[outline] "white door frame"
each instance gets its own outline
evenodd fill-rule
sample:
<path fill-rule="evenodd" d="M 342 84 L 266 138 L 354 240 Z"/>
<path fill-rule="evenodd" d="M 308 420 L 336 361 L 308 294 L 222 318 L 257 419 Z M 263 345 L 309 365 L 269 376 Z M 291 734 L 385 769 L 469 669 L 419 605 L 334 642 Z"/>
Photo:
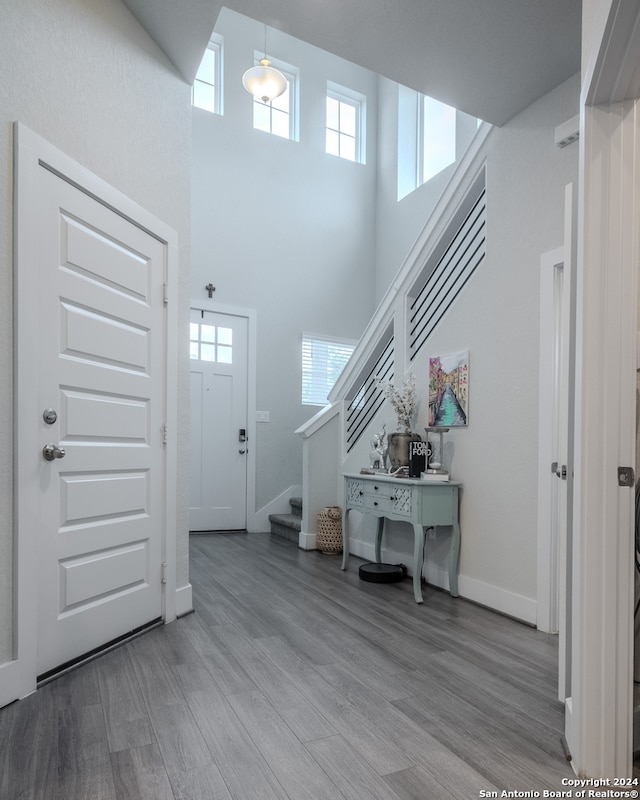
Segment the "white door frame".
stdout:
<path fill-rule="evenodd" d="M 540 259 L 540 323 L 539 358 L 538 493 L 537 556 L 537 586 L 536 623 L 538 630 L 555 634 L 558 630 L 558 543 L 553 534 L 554 530 L 551 523 L 553 510 L 552 505 L 551 482 L 557 478 L 551 476 L 551 464 L 554 458 L 552 422 L 554 413 L 553 383 L 549 365 L 552 361 L 555 342 L 555 300 L 554 285 L 555 271 L 564 261 L 564 247 L 543 253 Z"/>
<path fill-rule="evenodd" d="M 247 318 L 247 340 L 248 344 L 247 363 L 247 479 L 246 502 L 246 524 L 248 532 L 258 532 L 263 530 L 257 522 L 256 504 L 256 414 L 257 346 L 257 314 L 255 309 L 221 304 L 214 298 L 205 297 L 191 298 L 190 308 L 211 312 Z"/>
<path fill-rule="evenodd" d="M 177 236 L 173 230 L 20 123 L 14 124 L 14 473 L 14 659 L 0 668 L 0 705 L 27 695 L 36 689 L 38 558 L 37 553 L 38 505 L 35 501 L 38 477 L 29 466 L 34 460 L 29 455 L 39 448 L 38 427 L 34 422 L 43 411 L 37 407 L 37 367 L 29 357 L 35 346 L 33 340 L 42 328 L 33 299 L 32 288 L 36 280 L 38 234 L 35 225 L 39 172 L 44 165 L 165 244 L 167 294 L 165 356 L 165 414 L 168 434 L 164 454 L 164 497 L 162 543 L 162 560 L 166 563 L 162 613 L 166 622 L 176 618 L 176 468 L 178 325 Z"/>
<path fill-rule="evenodd" d="M 580 137 L 580 201 L 577 309 L 574 529 L 573 553 L 571 713 L 567 715 L 566 736 L 577 774 L 592 777 L 631 776 L 633 702 L 633 560 L 635 491 L 618 484 L 617 468 L 635 465 L 637 326 L 640 202 L 640 133 L 638 129 L 637 77 L 640 28 L 640 8 L 636 0 L 604 0 L 591 6 L 586 29 L 597 45 L 583 68 Z"/>

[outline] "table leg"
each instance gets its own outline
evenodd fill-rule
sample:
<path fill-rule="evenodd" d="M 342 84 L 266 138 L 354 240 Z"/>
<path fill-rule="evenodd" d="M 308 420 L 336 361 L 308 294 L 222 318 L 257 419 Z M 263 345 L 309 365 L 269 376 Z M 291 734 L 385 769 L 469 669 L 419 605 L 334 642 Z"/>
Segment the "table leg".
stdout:
<path fill-rule="evenodd" d="M 348 522 L 350 509 L 347 508 L 343 515 L 342 537 L 343 539 L 343 549 L 342 570 L 346 570 L 349 554 L 349 533 Z"/>
<path fill-rule="evenodd" d="M 449 575 L 450 595 L 454 597 L 458 597 L 458 566 L 461 537 L 459 522 L 456 518 L 453 523 L 451 537 L 449 553 Z"/>
<path fill-rule="evenodd" d="M 422 562 L 424 543 L 424 528 L 418 524 L 413 524 L 414 532 L 414 552 L 413 575 L 413 586 L 415 602 L 422 603 L 423 599 L 421 585 L 421 578 Z"/>
<path fill-rule="evenodd" d="M 375 543 L 375 559 L 377 563 L 381 563 L 381 543 L 384 526 L 385 518 L 380 516 L 377 521 L 377 527 Z"/>

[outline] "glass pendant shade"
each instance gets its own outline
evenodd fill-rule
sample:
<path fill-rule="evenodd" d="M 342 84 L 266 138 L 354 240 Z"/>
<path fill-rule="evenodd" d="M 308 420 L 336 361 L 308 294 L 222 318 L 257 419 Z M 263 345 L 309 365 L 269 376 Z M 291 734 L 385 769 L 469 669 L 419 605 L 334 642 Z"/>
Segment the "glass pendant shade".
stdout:
<path fill-rule="evenodd" d="M 242 80 L 243 85 L 247 91 L 262 102 L 267 103 L 284 93 L 287 87 L 287 82 L 285 77 L 281 72 L 270 65 L 270 61 L 266 58 L 260 60 L 259 66 L 255 66 L 247 70 L 244 74 Z"/>

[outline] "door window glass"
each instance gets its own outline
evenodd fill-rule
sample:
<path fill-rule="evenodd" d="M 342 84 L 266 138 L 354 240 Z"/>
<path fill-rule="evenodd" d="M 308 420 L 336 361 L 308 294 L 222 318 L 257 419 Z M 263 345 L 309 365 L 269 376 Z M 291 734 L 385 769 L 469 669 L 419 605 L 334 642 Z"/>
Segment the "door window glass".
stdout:
<path fill-rule="evenodd" d="M 233 364 L 233 351 L 232 332 L 231 328 L 209 325 L 202 323 L 190 323 L 190 359 L 228 364 Z"/>

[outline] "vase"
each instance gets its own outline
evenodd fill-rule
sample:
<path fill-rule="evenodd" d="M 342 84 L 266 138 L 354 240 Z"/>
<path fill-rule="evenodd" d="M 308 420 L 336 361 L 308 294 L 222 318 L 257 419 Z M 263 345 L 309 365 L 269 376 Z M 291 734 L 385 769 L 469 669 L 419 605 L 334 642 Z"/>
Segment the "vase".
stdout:
<path fill-rule="evenodd" d="M 391 471 L 395 471 L 402 467 L 409 467 L 409 442 L 414 441 L 422 441 L 421 436 L 417 433 L 397 431 L 387 435 L 388 448 L 387 455 L 390 461 L 391 467 Z"/>

